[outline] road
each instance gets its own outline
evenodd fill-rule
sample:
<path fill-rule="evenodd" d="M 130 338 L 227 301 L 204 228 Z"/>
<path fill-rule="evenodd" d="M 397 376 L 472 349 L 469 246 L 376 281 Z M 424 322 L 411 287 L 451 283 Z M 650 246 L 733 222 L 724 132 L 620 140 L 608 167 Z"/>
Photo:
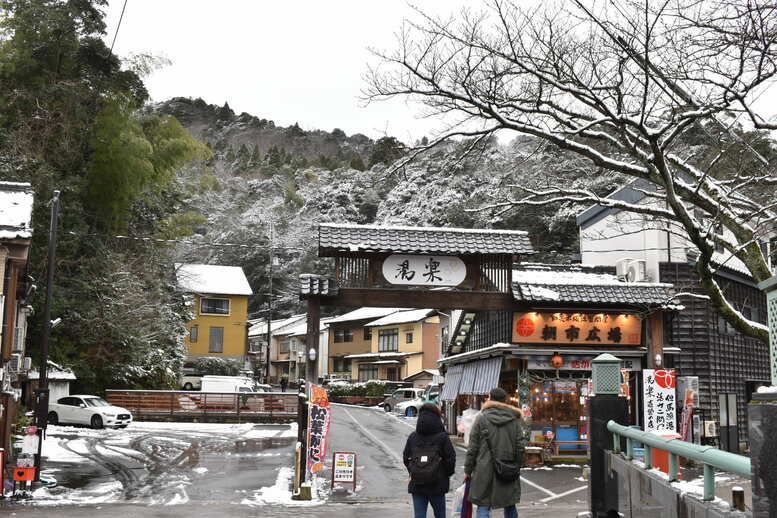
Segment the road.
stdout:
<path fill-rule="evenodd" d="M 406 490 L 408 477 L 400 458 L 406 438 L 414 429 L 415 420 L 387 414 L 377 409 L 335 405 L 327 468 L 331 462 L 331 452 L 336 450 L 355 451 L 358 455 L 358 487 L 355 493 L 336 492 L 329 497 L 329 468 L 318 479 L 316 484 L 321 500 L 304 503 L 291 501 L 288 485 L 293 461 L 294 430 L 282 425 L 212 425 L 177 423 L 135 423 L 125 431 L 54 427 L 46 450 L 52 457 L 47 466 L 59 480 L 61 486 L 52 490 L 40 489 L 32 503 L 5 505 L 0 509 L 9 515 L 33 518 L 134 517 L 158 517 L 189 516 L 205 518 L 228 515 L 232 517 L 330 517 L 345 518 L 368 515 L 372 518 L 411 516 L 410 498 Z M 582 471 L 580 467 L 559 467 L 552 469 L 524 469 L 521 517 L 548 517 L 573 516 L 586 508 L 586 484 L 579 479 Z M 452 481 L 452 488 L 461 484 L 465 451 L 457 446 L 457 472 Z"/>

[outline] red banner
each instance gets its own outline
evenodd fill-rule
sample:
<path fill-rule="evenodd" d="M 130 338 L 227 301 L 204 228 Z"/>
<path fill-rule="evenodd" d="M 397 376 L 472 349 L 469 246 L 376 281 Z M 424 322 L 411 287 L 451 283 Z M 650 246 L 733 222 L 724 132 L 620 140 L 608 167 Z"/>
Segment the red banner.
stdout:
<path fill-rule="evenodd" d="M 308 418 L 307 459 L 307 468 L 309 472 L 314 473 L 323 470 L 326 456 L 326 451 L 331 421 L 331 410 L 329 401 L 327 391 L 321 387 L 316 385 L 310 385 L 310 400 Z"/>

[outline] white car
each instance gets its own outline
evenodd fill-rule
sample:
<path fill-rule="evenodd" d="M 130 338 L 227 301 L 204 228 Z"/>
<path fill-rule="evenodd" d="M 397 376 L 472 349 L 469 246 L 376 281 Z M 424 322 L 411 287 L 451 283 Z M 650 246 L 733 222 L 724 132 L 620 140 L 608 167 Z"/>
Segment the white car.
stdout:
<path fill-rule="evenodd" d="M 48 422 L 53 425 L 66 423 L 75 424 L 85 424 L 97 429 L 107 427 L 126 428 L 132 421 L 132 416 L 130 412 L 123 408 L 111 405 L 100 397 L 89 395 L 75 395 L 59 398 L 57 402 L 49 404 Z"/>
<path fill-rule="evenodd" d="M 421 407 L 425 401 L 423 397 L 419 397 L 417 398 L 401 402 L 396 405 L 394 411 L 399 414 L 408 417 L 413 417 L 417 416 L 419 411 Z"/>

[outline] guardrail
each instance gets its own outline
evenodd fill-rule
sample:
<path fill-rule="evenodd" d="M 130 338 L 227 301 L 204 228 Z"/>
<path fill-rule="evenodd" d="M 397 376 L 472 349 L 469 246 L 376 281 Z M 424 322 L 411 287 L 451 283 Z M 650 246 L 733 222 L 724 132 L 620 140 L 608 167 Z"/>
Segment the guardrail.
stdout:
<path fill-rule="evenodd" d="M 626 439 L 627 447 L 626 456 L 629 460 L 633 459 L 633 442 L 637 441 L 645 445 L 645 461 L 646 469 L 650 469 L 652 464 L 652 448 L 666 451 L 669 455 L 668 474 L 670 482 L 678 480 L 678 457 L 683 457 L 703 464 L 704 485 L 703 500 L 710 501 L 714 499 L 714 485 L 715 479 L 713 467 L 750 478 L 751 474 L 751 462 L 748 457 L 726 452 L 710 446 L 703 446 L 676 439 L 663 438 L 655 434 L 627 427 L 610 420 L 607 424 L 607 428 L 613 435 L 613 453 L 621 453 L 621 436 Z"/>
<path fill-rule="evenodd" d="M 130 410 L 135 418 L 157 418 L 161 417 L 172 418 L 179 417 L 192 418 L 225 417 L 229 418 L 272 417 L 292 417 L 297 415 L 298 407 L 298 397 L 297 393 L 265 392 L 218 393 L 190 391 L 142 390 L 106 390 L 106 398 L 109 403 Z"/>

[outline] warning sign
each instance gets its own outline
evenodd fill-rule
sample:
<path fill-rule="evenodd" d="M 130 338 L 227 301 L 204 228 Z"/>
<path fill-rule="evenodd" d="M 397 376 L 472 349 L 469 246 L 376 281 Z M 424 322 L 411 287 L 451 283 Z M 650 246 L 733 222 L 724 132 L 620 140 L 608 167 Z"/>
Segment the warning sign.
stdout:
<path fill-rule="evenodd" d="M 355 491 L 356 487 L 356 452 L 334 452 L 333 456 L 332 471 L 332 484 L 333 486 L 338 483 L 352 484 Z"/>

